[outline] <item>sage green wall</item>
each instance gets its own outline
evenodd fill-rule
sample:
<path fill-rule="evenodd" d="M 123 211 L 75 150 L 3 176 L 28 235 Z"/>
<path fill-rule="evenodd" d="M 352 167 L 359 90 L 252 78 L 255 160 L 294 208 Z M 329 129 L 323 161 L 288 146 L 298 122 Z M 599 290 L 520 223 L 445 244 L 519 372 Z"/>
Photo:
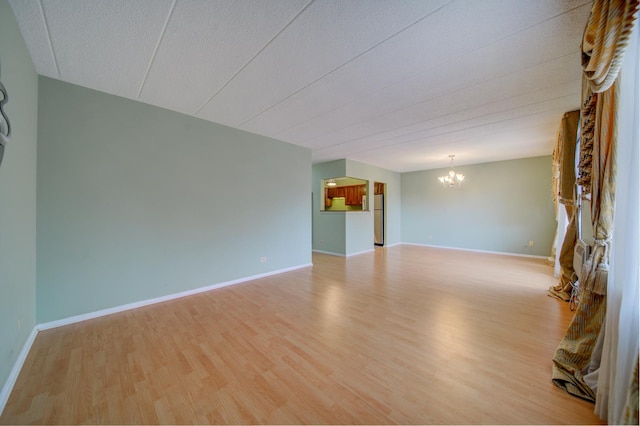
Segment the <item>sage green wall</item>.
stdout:
<path fill-rule="evenodd" d="M 324 190 L 321 186 L 321 180 L 330 178 L 346 176 L 346 161 L 345 159 L 313 165 L 312 172 L 313 214 L 313 250 L 322 251 L 342 255 L 346 255 L 345 232 L 346 216 L 345 212 L 320 211 L 321 205 L 321 199 Z"/>
<path fill-rule="evenodd" d="M 360 253 L 374 248 L 373 196 L 374 190 L 374 182 L 381 182 L 386 183 L 384 226 L 385 230 L 385 245 L 391 245 L 401 242 L 401 203 L 402 183 L 401 174 L 389 170 L 350 160 L 346 160 L 346 171 L 348 176 L 369 180 L 369 212 L 348 214 L 346 220 L 346 254 Z"/>
<path fill-rule="evenodd" d="M 551 191 L 551 156 L 540 157 L 456 167 L 456 171 L 466 174 L 466 180 L 460 188 L 446 189 L 436 179 L 445 173 L 447 169 L 432 170 L 406 173 L 402 174 L 402 242 L 520 254 L 549 256 L 556 227 Z M 527 247 L 528 241 L 534 241 L 534 247 Z"/>
<path fill-rule="evenodd" d="M 236 279 L 311 263 L 310 150 L 134 101 L 46 78 L 40 76 L 39 119 L 37 239 L 37 321 L 45 322 Z M 267 263 L 258 262 L 261 256 L 267 257 Z"/>
<path fill-rule="evenodd" d="M 11 139 L 5 150 L 4 159 L 0 168 L 0 390 L 7 379 L 11 370 L 35 323 L 36 249 L 36 168 L 38 78 L 10 6 L 6 0 L 0 0 L 0 79 L 7 90 L 9 99 L 5 107 L 12 126 Z"/>

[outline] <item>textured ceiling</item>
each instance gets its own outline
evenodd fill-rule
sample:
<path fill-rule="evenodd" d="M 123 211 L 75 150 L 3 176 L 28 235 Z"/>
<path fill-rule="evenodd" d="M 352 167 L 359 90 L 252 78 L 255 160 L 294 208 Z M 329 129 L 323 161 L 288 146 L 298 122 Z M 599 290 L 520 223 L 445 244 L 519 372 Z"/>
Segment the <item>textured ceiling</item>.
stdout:
<path fill-rule="evenodd" d="M 10 0 L 38 74 L 136 100 L 310 148 L 314 163 L 346 158 L 401 172 L 446 167 L 451 153 L 459 165 L 551 154 L 562 113 L 580 107 L 580 41 L 590 10 L 591 0 L 130 0 Z"/>

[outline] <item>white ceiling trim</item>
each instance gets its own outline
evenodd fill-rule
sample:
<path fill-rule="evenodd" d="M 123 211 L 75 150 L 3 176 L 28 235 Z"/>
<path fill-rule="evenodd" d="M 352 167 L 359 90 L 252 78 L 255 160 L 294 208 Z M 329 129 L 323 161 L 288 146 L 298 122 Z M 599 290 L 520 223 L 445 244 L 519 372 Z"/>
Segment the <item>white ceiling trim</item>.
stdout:
<path fill-rule="evenodd" d="M 42 2 L 42 0 L 38 0 L 39 11 L 40 11 L 44 25 L 46 30 L 47 40 L 53 62 L 55 66 L 57 78 L 60 78 L 60 71 L 58 63 L 56 57 L 55 51 L 51 37 L 50 28 L 48 24 L 46 16 Z"/>
<path fill-rule="evenodd" d="M 136 98 L 140 99 L 143 90 L 148 78 L 149 73 L 152 67 L 155 60 L 156 56 L 166 32 L 167 27 L 169 23 L 174 12 L 177 0 L 173 0 L 170 9 L 163 26 L 160 35 L 156 44 L 154 48 L 153 53 L 150 60 L 139 89 Z"/>

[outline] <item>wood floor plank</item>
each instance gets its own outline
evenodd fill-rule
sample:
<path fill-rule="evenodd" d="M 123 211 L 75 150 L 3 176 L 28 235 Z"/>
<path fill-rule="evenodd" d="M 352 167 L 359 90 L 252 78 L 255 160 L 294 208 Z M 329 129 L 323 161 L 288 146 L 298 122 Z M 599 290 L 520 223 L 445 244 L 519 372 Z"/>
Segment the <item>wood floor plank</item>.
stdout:
<path fill-rule="evenodd" d="M 600 424 L 591 404 L 568 395 L 551 384 L 551 358 L 572 317 L 567 304 L 547 296 L 546 289 L 555 283 L 550 265 L 539 259 L 411 246 L 398 246 L 348 258 L 314 254 L 312 267 L 41 332 L 37 336 L 0 420 L 0 424 L 370 424 Z"/>

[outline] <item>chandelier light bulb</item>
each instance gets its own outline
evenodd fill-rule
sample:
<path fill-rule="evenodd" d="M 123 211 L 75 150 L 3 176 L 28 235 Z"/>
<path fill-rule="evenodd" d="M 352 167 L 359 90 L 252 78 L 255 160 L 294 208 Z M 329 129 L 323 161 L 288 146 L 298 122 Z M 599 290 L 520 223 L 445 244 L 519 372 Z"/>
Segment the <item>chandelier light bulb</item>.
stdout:
<path fill-rule="evenodd" d="M 448 171 L 448 175 L 438 177 L 438 181 L 444 186 L 450 188 L 456 186 L 460 186 L 464 180 L 465 176 L 460 173 L 456 173 L 453 167 L 453 159 L 456 155 L 449 155 L 450 159 L 450 170 Z"/>

